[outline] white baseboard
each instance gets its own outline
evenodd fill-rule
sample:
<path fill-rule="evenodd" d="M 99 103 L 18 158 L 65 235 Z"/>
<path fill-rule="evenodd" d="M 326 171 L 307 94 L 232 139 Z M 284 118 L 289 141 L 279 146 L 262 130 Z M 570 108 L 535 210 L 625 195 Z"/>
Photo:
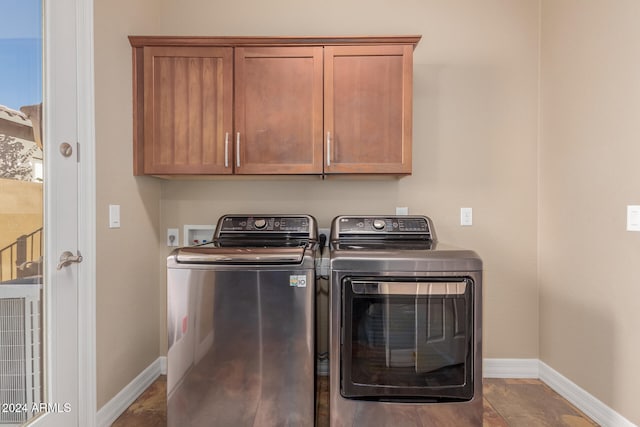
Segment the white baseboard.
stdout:
<path fill-rule="evenodd" d="M 160 372 L 162 375 L 166 375 L 167 373 L 167 357 L 165 356 L 161 356 L 163 357 L 159 357 L 160 368 Z"/>
<path fill-rule="evenodd" d="M 539 365 L 540 379 L 560 395 L 579 409 L 601 426 L 610 427 L 638 427 L 598 399 L 540 360 Z"/>
<path fill-rule="evenodd" d="M 483 359 L 483 378 L 539 378 L 539 359 Z"/>
<path fill-rule="evenodd" d="M 161 374 L 166 373 L 166 358 L 162 357 L 157 359 L 135 378 L 113 398 L 108 402 L 97 412 L 96 419 L 96 425 L 99 427 L 109 427 Z"/>
<path fill-rule="evenodd" d="M 488 378 L 535 378 L 539 379 L 597 423 L 606 427 L 638 427 L 611 408 L 543 362 L 537 359 L 483 359 L 483 377 Z"/>

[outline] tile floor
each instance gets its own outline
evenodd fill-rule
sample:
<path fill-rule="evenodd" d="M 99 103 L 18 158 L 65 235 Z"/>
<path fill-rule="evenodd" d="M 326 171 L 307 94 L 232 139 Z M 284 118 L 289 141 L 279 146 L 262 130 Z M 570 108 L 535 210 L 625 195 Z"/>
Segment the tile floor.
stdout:
<path fill-rule="evenodd" d="M 484 396 L 484 418 L 483 427 L 590 427 L 598 425 L 539 380 L 519 379 L 485 379 L 483 388 Z M 113 427 L 166 427 L 166 377 L 161 376 L 114 422 Z M 327 377 L 320 377 L 318 383 L 317 427 L 328 427 L 328 384 Z"/>

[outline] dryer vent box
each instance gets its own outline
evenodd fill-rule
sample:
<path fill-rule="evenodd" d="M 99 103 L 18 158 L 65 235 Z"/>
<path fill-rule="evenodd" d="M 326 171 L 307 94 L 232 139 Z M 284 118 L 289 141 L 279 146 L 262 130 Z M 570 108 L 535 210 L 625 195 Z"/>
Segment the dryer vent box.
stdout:
<path fill-rule="evenodd" d="M 184 246 L 192 246 L 204 243 L 207 243 L 212 241 L 215 229 L 215 225 L 184 225 L 184 234 L 183 232 L 184 240 Z"/>

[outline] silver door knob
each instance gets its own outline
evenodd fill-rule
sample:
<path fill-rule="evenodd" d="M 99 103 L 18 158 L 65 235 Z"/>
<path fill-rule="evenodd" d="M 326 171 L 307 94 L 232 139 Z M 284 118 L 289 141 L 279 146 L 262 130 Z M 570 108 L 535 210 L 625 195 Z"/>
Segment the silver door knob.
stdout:
<path fill-rule="evenodd" d="M 65 157 L 69 157 L 71 156 L 73 152 L 73 148 L 69 143 L 65 142 L 60 145 L 60 153 Z"/>
<path fill-rule="evenodd" d="M 68 266 L 73 263 L 79 263 L 83 261 L 83 257 L 79 251 L 77 256 L 73 254 L 73 253 L 69 251 L 66 251 L 61 254 L 59 261 L 60 261 L 57 266 L 57 270 L 61 270 L 64 267 Z"/>

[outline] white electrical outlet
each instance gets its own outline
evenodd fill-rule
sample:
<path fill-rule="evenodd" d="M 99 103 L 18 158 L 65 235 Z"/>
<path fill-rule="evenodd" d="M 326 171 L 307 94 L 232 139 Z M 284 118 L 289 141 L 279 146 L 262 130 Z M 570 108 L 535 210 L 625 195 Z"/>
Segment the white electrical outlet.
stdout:
<path fill-rule="evenodd" d="M 472 208 L 468 207 L 464 208 L 460 208 L 460 225 L 463 226 L 472 226 L 473 222 L 472 212 Z"/>
<path fill-rule="evenodd" d="M 409 208 L 407 207 L 396 207 L 396 215 L 408 215 L 409 213 Z"/>
<path fill-rule="evenodd" d="M 167 229 L 167 246 L 172 247 L 178 246 L 179 244 L 179 232 L 177 228 L 171 228 Z"/>
<path fill-rule="evenodd" d="M 319 235 L 324 234 L 326 238 L 326 245 L 330 244 L 329 243 L 330 235 L 330 228 L 318 228 L 318 233 Z"/>

